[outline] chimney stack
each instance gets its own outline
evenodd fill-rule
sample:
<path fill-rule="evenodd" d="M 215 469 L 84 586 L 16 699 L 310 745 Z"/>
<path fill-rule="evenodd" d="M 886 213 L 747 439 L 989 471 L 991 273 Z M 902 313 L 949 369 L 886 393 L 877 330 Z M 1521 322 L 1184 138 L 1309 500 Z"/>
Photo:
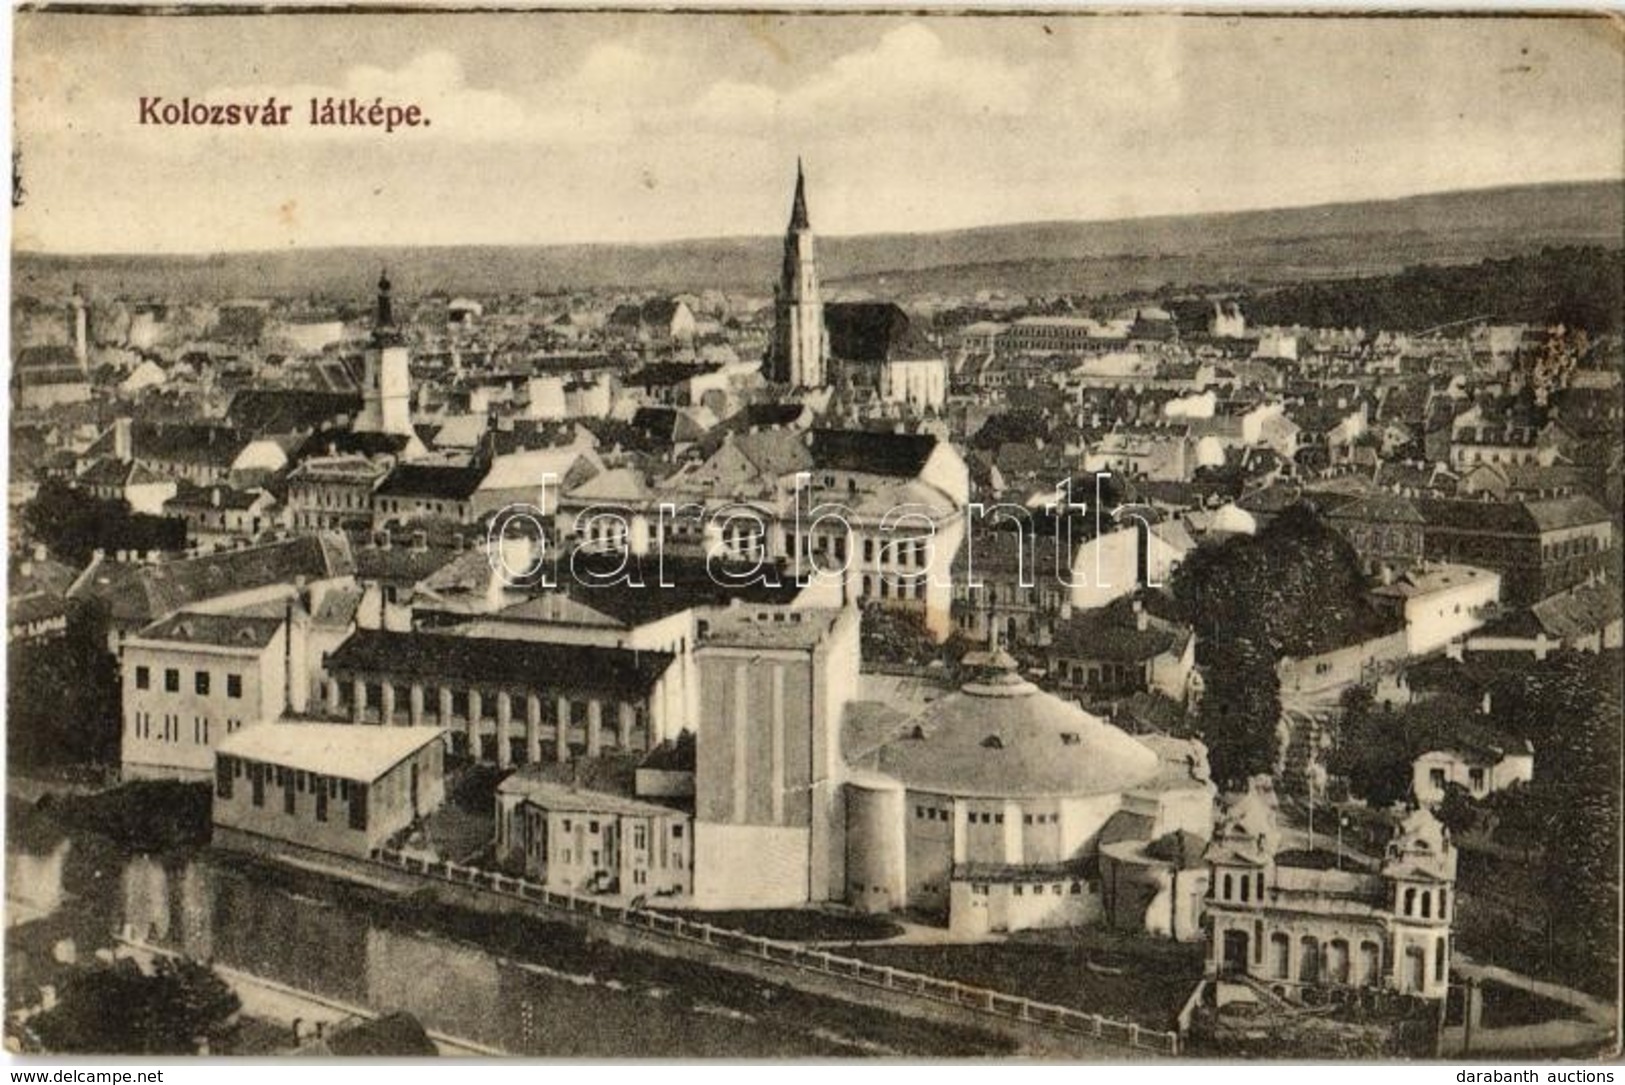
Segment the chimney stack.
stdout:
<path fill-rule="evenodd" d="M 113 453 L 115 458 L 121 462 L 128 463 L 133 459 L 133 420 L 128 417 L 118 417 L 113 424 Z"/>

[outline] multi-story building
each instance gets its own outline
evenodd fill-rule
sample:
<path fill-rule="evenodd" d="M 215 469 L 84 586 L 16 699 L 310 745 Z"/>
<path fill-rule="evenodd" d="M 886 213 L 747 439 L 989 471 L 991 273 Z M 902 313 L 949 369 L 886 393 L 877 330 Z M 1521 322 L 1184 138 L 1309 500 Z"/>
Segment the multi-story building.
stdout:
<path fill-rule="evenodd" d="M 149 626 L 124 641 L 121 661 L 123 718 L 120 758 L 125 778 L 206 779 L 212 771 L 217 743 L 242 729 L 279 719 L 290 705 L 302 709 L 306 687 L 301 625 L 287 619 L 184 611 Z"/>
<path fill-rule="evenodd" d="M 329 719 L 349 719 L 354 723 L 433 725 L 450 732 L 451 751 L 504 766 L 539 762 L 545 755 L 564 762 L 581 753 L 590 758 L 614 750 L 644 750 L 692 725 L 674 682 L 668 681 L 675 658 L 673 653 L 532 640 L 511 636 L 474 636 L 445 632 L 359 629 L 324 660 L 328 679 L 323 708 Z"/>
<path fill-rule="evenodd" d="M 786 566 L 798 577 L 815 576 L 843 584 L 849 597 L 920 611 L 933 634 L 946 638 L 951 625 L 952 563 L 964 540 L 970 472 L 951 444 L 934 436 L 839 430 L 777 431 L 742 435 L 726 443 L 709 458 L 662 481 L 657 489 L 632 467 L 608 470 L 559 498 L 558 535 L 586 549 L 648 555 L 674 548 L 727 562 Z"/>
<path fill-rule="evenodd" d="M 391 461 L 359 455 L 335 455 L 308 458 L 288 474 L 286 506 L 290 525 L 297 530 L 342 529 L 348 526 L 370 525 L 372 521 L 373 492 L 389 471 Z"/>
<path fill-rule="evenodd" d="M 1207 972 L 1213 976 L 1247 976 L 1289 996 L 1306 988 L 1377 988 L 1430 999 L 1444 998 L 1448 982 L 1457 855 L 1446 831 L 1424 807 L 1412 812 L 1404 821 L 1377 869 L 1342 869 L 1327 852 L 1283 849 L 1272 800 L 1255 788 L 1232 804 L 1221 818 L 1205 855 L 1209 871 L 1209 894 L 1205 903 L 1209 945 Z"/>
<path fill-rule="evenodd" d="M 1429 560 L 1476 566 L 1500 574 L 1502 601 L 1513 606 L 1526 606 L 1608 572 L 1614 546 L 1614 526 L 1611 514 L 1590 496 L 1574 496 L 1513 503 L 1452 499 L 1417 499 L 1416 506 L 1424 517 L 1424 554 Z"/>

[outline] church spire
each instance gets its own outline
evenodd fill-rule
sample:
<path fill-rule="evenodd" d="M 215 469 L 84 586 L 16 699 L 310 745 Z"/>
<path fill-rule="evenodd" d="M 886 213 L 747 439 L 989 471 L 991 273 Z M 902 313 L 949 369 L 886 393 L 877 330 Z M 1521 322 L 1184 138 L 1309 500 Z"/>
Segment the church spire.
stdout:
<path fill-rule="evenodd" d="M 793 230 L 804 230 L 810 227 L 806 204 L 805 191 L 805 181 L 802 161 L 798 155 L 797 166 L 797 176 L 789 228 Z"/>

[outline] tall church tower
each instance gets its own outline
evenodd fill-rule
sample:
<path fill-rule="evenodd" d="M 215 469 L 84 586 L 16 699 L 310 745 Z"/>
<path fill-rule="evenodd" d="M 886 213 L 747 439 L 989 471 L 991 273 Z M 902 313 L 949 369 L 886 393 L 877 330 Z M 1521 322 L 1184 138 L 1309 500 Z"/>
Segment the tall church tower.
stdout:
<path fill-rule="evenodd" d="M 781 278 L 775 290 L 775 328 L 767 366 L 769 381 L 797 388 L 816 388 L 826 384 L 827 341 L 814 246 L 806 205 L 804 172 L 798 158 L 796 185 L 790 219 L 785 240 Z"/>
<path fill-rule="evenodd" d="M 409 354 L 400 331 L 393 321 L 390 281 L 384 271 L 379 278 L 376 315 L 371 344 L 365 353 L 362 408 L 352 428 L 357 432 L 381 433 L 412 437 Z"/>

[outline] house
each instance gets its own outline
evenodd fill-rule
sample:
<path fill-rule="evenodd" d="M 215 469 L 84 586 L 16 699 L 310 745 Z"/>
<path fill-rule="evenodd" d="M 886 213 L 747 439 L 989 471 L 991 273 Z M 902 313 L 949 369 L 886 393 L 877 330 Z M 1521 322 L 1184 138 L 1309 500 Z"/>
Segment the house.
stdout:
<path fill-rule="evenodd" d="M 1608 571 L 1614 547 L 1613 516 L 1591 496 L 1575 496 L 1509 503 L 1476 500 L 1418 498 L 1415 505 L 1424 517 L 1424 548 L 1430 560 L 1481 567 L 1501 574 L 1503 603 L 1524 607 Z"/>
<path fill-rule="evenodd" d="M 288 521 L 295 530 L 340 530 L 351 527 L 372 524 L 373 492 L 390 471 L 391 463 L 388 459 L 355 454 L 310 457 L 299 464 L 286 477 Z"/>
<path fill-rule="evenodd" d="M 1370 595 L 1380 610 L 1404 621 L 1407 651 L 1414 656 L 1437 650 L 1464 637 L 1493 617 L 1500 600 L 1501 578 L 1495 572 L 1470 566 L 1424 562 L 1372 589 Z"/>
<path fill-rule="evenodd" d="M 301 669 L 305 659 L 301 627 L 286 619 L 186 610 L 152 624 L 125 640 L 121 658 L 122 707 L 121 764 L 124 778 L 206 779 L 214 767 L 214 752 L 223 739 L 243 729 L 276 721 L 289 709 L 302 710 L 308 685 Z"/>
<path fill-rule="evenodd" d="M 721 562 L 788 564 L 796 572 L 842 583 L 854 597 L 921 612 L 934 635 L 946 638 L 951 624 L 951 564 L 963 541 L 970 472 L 951 444 L 933 435 L 815 429 L 803 434 L 784 429 L 739 435 L 702 463 L 686 467 L 654 487 L 634 467 L 611 469 L 564 494 L 559 501 L 558 535 L 586 548 L 648 555 L 676 542 Z"/>
<path fill-rule="evenodd" d="M 690 344 L 695 336 L 697 324 L 693 313 L 687 303 L 679 299 L 663 297 L 649 299 L 639 303 L 628 303 L 616 306 L 607 319 L 607 329 L 611 334 L 643 343 L 660 344 Z"/>
<path fill-rule="evenodd" d="M 1054 639 L 1047 652 L 1049 678 L 1056 690 L 1089 704 L 1096 704 L 1146 692 L 1157 692 L 1181 705 L 1191 698 L 1195 670 L 1195 638 L 1189 628 L 1151 615 L 1140 599 L 1122 597 L 1101 608 L 1066 615 L 1056 626 Z"/>
<path fill-rule="evenodd" d="M 428 727 L 360 727 L 333 724 L 283 723 L 242 730 L 222 740 L 214 758 L 213 824 L 215 845 L 249 851 L 312 851 L 362 859 L 439 806 L 444 799 L 444 744 L 440 729 Z"/>
<path fill-rule="evenodd" d="M 281 604 L 307 597 L 316 600 L 335 586 L 354 584 L 355 561 L 346 537 L 331 533 L 320 534 L 157 564 L 114 563 L 99 553 L 69 591 L 69 597 L 95 599 L 107 606 L 109 621 L 109 650 L 117 655 L 125 637 L 183 609 L 229 611 L 268 606 L 280 613 Z"/>
<path fill-rule="evenodd" d="M 1435 806 L 1444 800 L 1448 785 L 1461 786 L 1474 800 L 1481 800 L 1493 793 L 1515 785 L 1532 782 L 1534 774 L 1534 752 L 1531 743 L 1509 739 L 1486 727 L 1458 728 L 1451 742 L 1418 755 L 1413 764 L 1412 790 L 1418 802 Z"/>
<path fill-rule="evenodd" d="M 20 348 L 15 352 L 12 373 L 12 400 L 20 410 L 44 410 L 88 401 L 91 397 L 91 387 L 87 371 L 82 360 L 76 357 L 73 347 L 61 345 L 40 345 Z"/>
<path fill-rule="evenodd" d="M 275 499 L 264 489 L 237 489 L 227 486 L 216 485 L 208 487 L 188 487 L 163 504 L 164 515 L 185 519 L 189 539 L 196 545 L 212 545 L 234 540 L 253 540 L 272 525 Z"/>
<path fill-rule="evenodd" d="M 475 522 L 474 498 L 489 469 L 488 461 L 477 458 L 468 462 L 426 463 L 420 462 L 396 464 L 372 492 L 372 516 L 375 529 L 426 518 L 447 519 L 464 525 Z"/>
<path fill-rule="evenodd" d="M 1356 552 L 1367 575 L 1376 575 L 1380 570 L 1403 571 L 1423 562 L 1425 554 L 1425 518 L 1410 498 L 1388 492 L 1375 492 L 1341 504 L 1325 513 L 1325 523 L 1344 536 Z"/>
<path fill-rule="evenodd" d="M 164 515 L 166 504 L 175 497 L 179 486 L 173 478 L 160 475 L 141 464 L 109 458 L 95 460 L 72 480 L 75 487 L 100 500 L 126 502 L 134 513 L 157 516 Z"/>
<path fill-rule="evenodd" d="M 643 755 L 610 755 L 578 764 L 537 763 L 524 766 L 499 783 L 496 793 L 496 851 L 498 860 L 523 871 L 526 876 L 556 890 L 663 896 L 690 895 L 694 868 L 693 798 L 645 797 L 635 781 Z M 687 770 L 692 780 L 692 759 Z"/>

